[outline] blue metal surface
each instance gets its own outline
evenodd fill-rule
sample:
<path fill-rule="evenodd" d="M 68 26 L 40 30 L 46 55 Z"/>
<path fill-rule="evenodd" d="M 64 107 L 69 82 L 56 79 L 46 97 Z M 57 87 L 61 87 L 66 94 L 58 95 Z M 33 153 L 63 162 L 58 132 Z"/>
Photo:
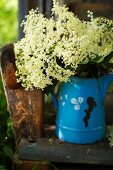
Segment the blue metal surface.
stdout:
<path fill-rule="evenodd" d="M 104 102 L 104 98 L 107 90 L 112 80 L 113 82 L 113 74 L 109 74 L 97 79 L 83 79 L 75 77 L 70 78 L 70 81 L 67 82 L 62 85 L 60 92 L 58 103 L 58 111 L 56 121 L 56 134 L 61 140 L 69 142 L 74 143 L 82 144 L 93 143 L 101 139 L 105 136 L 105 119 Z M 55 102 L 55 97 L 54 100 Z"/>

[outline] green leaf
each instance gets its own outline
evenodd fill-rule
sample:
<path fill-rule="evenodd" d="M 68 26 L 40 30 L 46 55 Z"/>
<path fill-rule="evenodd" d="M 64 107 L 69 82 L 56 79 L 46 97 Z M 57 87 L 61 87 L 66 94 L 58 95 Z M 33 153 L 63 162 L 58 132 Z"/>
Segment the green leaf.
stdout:
<path fill-rule="evenodd" d="M 13 157 L 13 150 L 11 149 L 12 148 L 6 145 L 4 145 L 3 150 L 6 156 L 10 158 L 11 160 Z"/>
<path fill-rule="evenodd" d="M 112 59 L 110 58 L 113 58 L 113 50 L 109 55 L 105 57 L 102 63 L 105 63 L 103 64 L 108 63 L 110 63 L 108 62 Z"/>
<path fill-rule="evenodd" d="M 6 170 L 5 166 L 4 165 L 0 165 L 0 170 Z"/>

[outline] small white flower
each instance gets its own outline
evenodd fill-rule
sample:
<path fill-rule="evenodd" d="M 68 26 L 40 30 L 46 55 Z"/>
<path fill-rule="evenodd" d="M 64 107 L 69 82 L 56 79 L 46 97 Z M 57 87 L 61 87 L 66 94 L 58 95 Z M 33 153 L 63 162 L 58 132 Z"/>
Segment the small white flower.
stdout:
<path fill-rule="evenodd" d="M 83 103 L 84 99 L 83 97 L 78 97 L 78 101 L 80 104 Z"/>
<path fill-rule="evenodd" d="M 80 104 L 82 104 L 84 100 L 84 98 L 82 97 L 78 97 L 78 101 L 76 98 L 72 98 L 71 101 L 72 104 L 74 104 L 74 110 L 80 110 Z"/>
<path fill-rule="evenodd" d="M 76 98 L 72 98 L 71 101 L 72 104 L 78 104 L 78 102 Z"/>
<path fill-rule="evenodd" d="M 75 105 L 74 108 L 74 110 L 80 110 L 80 105 Z"/>

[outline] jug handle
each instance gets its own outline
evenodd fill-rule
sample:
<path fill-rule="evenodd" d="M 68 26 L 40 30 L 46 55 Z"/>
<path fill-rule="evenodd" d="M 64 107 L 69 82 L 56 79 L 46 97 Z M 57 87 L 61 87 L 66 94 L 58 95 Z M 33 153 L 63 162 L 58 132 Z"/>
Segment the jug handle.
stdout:
<path fill-rule="evenodd" d="M 56 97 L 56 95 L 54 91 L 55 90 L 51 90 L 51 95 L 56 111 L 58 108 L 58 101 Z"/>

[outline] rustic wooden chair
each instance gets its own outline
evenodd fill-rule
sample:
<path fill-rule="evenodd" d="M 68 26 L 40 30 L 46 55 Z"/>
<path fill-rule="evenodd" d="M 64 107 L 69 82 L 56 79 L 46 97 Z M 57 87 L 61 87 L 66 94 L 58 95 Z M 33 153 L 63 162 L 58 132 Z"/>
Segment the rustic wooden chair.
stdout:
<path fill-rule="evenodd" d="M 41 161 L 46 160 L 46 164 L 47 165 L 43 164 L 45 170 L 54 169 L 50 163 L 50 162 L 54 162 L 58 166 L 63 169 L 67 170 L 76 169 L 78 164 L 107 165 L 113 165 L 113 149 L 109 145 L 107 140 L 105 138 L 104 140 L 91 145 L 79 145 L 63 142 L 56 138 L 54 134 L 54 128 L 48 128 L 44 123 L 44 93 L 40 90 L 25 91 L 23 87 L 18 83 L 17 84 L 15 73 L 16 69 L 15 60 L 14 48 L 13 44 L 5 45 L 1 50 L 1 55 L 0 59 L 1 61 L 1 72 L 3 83 L 4 88 L 7 100 L 8 108 L 10 115 L 12 119 L 13 126 L 18 152 L 14 154 L 14 159 L 15 169 L 22 170 L 31 170 L 36 163 Z M 113 95 L 109 94 L 111 95 L 107 95 L 106 104 L 107 112 L 111 112 L 112 108 L 112 101 Z M 113 119 L 109 118 L 108 122 L 110 120 L 112 122 Z"/>

